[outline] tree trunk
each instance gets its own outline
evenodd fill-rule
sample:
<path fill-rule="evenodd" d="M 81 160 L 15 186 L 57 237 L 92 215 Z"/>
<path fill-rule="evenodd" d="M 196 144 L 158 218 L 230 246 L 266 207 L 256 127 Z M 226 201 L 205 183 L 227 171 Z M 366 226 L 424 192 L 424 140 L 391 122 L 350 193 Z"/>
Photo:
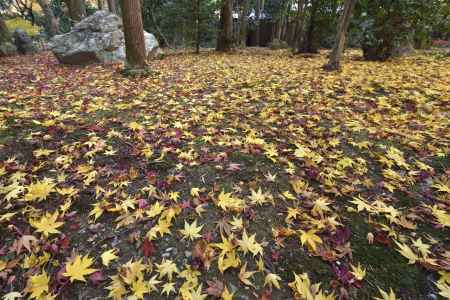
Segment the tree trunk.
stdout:
<path fill-rule="evenodd" d="M 311 0 L 311 7 L 308 28 L 302 41 L 299 46 L 298 53 L 317 53 L 318 51 L 315 45 L 314 44 L 314 37 L 315 25 L 318 10 L 319 6 L 318 0 Z"/>
<path fill-rule="evenodd" d="M 144 69 L 146 66 L 145 43 L 140 0 L 121 0 L 123 25 L 124 29 L 126 52 L 126 68 L 136 70 Z"/>
<path fill-rule="evenodd" d="M 50 37 L 54 37 L 53 36 L 58 34 L 59 33 L 58 22 L 51 8 L 48 0 L 38 0 L 38 2 L 45 16 L 46 21 L 47 31 Z"/>
<path fill-rule="evenodd" d="M 339 21 L 339 25 L 334 46 L 330 56 L 328 64 L 323 67 L 328 70 L 338 70 L 341 68 L 340 63 L 343 52 L 345 47 L 346 37 L 351 18 L 356 1 L 357 0 L 345 0 L 344 9 L 341 16 Z"/>
<path fill-rule="evenodd" d="M 232 0 L 222 0 L 222 4 L 220 14 L 220 26 L 219 30 L 216 51 L 222 51 L 226 52 L 231 50 L 232 48 L 233 27 L 233 23 L 232 10 L 233 4 Z"/>
<path fill-rule="evenodd" d="M 103 0 L 97 0 L 97 6 L 99 10 L 103 10 Z"/>
<path fill-rule="evenodd" d="M 195 53 L 198 54 L 200 53 L 200 10 L 201 0 L 196 0 L 196 19 L 195 23 L 196 29 L 195 27 L 196 37 L 196 48 Z"/>
<path fill-rule="evenodd" d="M 242 48 L 246 46 L 247 34 L 248 22 L 249 4 L 249 0 L 243 0 L 242 6 L 242 10 L 240 18 L 240 33 L 239 44 Z"/>
<path fill-rule="evenodd" d="M 302 43 L 303 34 L 303 30 L 305 17 L 305 0 L 298 0 L 298 9 L 296 19 L 295 31 L 292 43 L 292 46 L 294 49 L 298 49 Z"/>
<path fill-rule="evenodd" d="M 116 0 L 108 0 L 108 7 L 110 12 L 114 14 L 118 15 L 117 5 L 116 4 Z"/>
<path fill-rule="evenodd" d="M 79 21 L 85 17 L 86 15 L 86 10 L 85 1 L 83 0 L 67 0 L 67 2 L 66 2 L 68 6 L 70 18 L 75 21 Z"/>
<path fill-rule="evenodd" d="M 256 11 L 255 15 L 256 19 L 256 40 L 255 42 L 258 47 L 260 46 L 261 25 L 261 14 L 264 9 L 264 0 L 256 0 Z"/>

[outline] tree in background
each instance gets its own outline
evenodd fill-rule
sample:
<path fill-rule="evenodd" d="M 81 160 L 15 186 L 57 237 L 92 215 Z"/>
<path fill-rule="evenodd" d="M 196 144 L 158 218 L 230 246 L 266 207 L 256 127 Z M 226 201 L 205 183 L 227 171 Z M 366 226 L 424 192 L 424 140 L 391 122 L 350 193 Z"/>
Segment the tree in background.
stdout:
<path fill-rule="evenodd" d="M 195 0 L 196 2 L 195 11 L 196 9 L 195 16 L 195 36 L 196 34 L 195 40 L 195 44 L 196 48 L 195 53 L 198 54 L 200 53 L 200 45 L 201 41 L 200 36 L 200 32 L 201 14 L 200 10 L 201 4 L 201 0 Z"/>
<path fill-rule="evenodd" d="M 126 53 L 126 69 L 133 70 L 144 70 L 146 66 L 145 44 L 143 24 L 142 20 L 140 0 L 121 0 L 122 15 L 125 39 Z"/>
<path fill-rule="evenodd" d="M 242 0 L 241 3 L 241 9 L 239 19 L 239 37 L 238 42 L 239 46 L 244 47 L 246 46 L 247 35 L 248 29 L 248 16 L 250 8 L 250 5 L 249 0 Z"/>
<path fill-rule="evenodd" d="M 143 1 L 143 16 L 144 28 L 146 31 L 154 33 L 163 46 L 172 48 L 181 47 L 185 48 L 190 47 L 196 48 L 199 40 L 199 46 L 204 47 L 215 47 L 216 43 L 218 17 L 215 13 L 219 7 L 217 1 L 213 0 L 200 0 L 198 7 L 195 0 L 179 0 L 175 1 L 159 0 Z M 198 31 L 197 28 L 197 20 L 199 16 Z"/>
<path fill-rule="evenodd" d="M 433 25 L 433 23 L 438 22 L 436 13 L 440 8 L 444 2 L 440 0 L 399 0 L 395 1 L 385 0 L 361 0 L 358 6 L 358 19 L 360 24 L 362 37 L 361 43 L 365 60 L 374 60 L 383 61 L 395 56 L 399 56 L 413 47 L 414 37 L 423 41 L 424 37 L 430 38 Z"/>
<path fill-rule="evenodd" d="M 85 17 L 86 15 L 86 5 L 85 0 L 66 0 L 66 2 L 68 9 L 70 18 L 74 21 L 79 21 Z"/>
<path fill-rule="evenodd" d="M 111 13 L 118 15 L 118 10 L 116 0 L 108 0 L 108 8 Z"/>
<path fill-rule="evenodd" d="M 310 3 L 308 25 L 307 29 L 304 34 L 301 41 L 299 42 L 298 53 L 316 53 L 318 52 L 317 45 L 315 45 L 314 40 L 314 33 L 316 24 L 316 20 L 319 9 L 319 0 L 311 0 Z"/>
<path fill-rule="evenodd" d="M 40 6 L 45 17 L 46 29 L 49 36 L 52 37 L 60 32 L 59 31 L 59 27 L 57 18 L 56 18 L 48 0 L 38 0 L 38 2 Z"/>
<path fill-rule="evenodd" d="M 233 4 L 232 0 L 222 0 L 222 3 L 220 13 L 220 21 L 217 41 L 217 45 L 216 50 L 226 52 L 231 50 L 233 46 Z"/>
<path fill-rule="evenodd" d="M 330 55 L 329 61 L 324 67 L 325 69 L 330 70 L 338 70 L 341 68 L 340 63 L 343 53 L 345 45 L 347 33 L 354 7 L 356 3 L 356 0 L 345 0 L 344 7 L 343 11 L 340 18 L 339 25 L 334 46 Z"/>

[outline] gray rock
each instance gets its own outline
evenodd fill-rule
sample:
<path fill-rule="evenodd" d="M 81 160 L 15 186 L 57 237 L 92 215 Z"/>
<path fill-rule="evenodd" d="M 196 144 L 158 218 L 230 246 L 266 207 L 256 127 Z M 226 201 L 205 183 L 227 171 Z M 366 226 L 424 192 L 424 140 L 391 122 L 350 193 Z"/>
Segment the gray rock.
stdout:
<path fill-rule="evenodd" d="M 13 32 L 12 36 L 13 40 L 18 52 L 21 54 L 31 54 L 37 52 L 37 48 L 33 41 L 23 29 L 18 28 Z"/>
<path fill-rule="evenodd" d="M 54 36 L 50 43 L 49 47 L 61 63 L 81 65 L 93 63 L 108 63 L 120 61 L 124 61 L 126 57 L 125 50 L 125 41 L 122 29 L 122 22 L 119 17 L 106 11 L 100 10 L 76 24 L 70 32 L 65 34 Z M 147 57 L 152 58 L 160 55 L 161 50 L 155 37 L 151 33 L 144 32 L 145 36 L 146 51 Z"/>

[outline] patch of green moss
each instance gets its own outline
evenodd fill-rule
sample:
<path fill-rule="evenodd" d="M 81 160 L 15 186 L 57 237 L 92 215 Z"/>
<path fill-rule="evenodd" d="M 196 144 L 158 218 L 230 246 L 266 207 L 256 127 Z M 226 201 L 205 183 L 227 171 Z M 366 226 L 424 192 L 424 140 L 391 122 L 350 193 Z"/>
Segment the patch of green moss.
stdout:
<path fill-rule="evenodd" d="M 349 218 L 348 224 L 352 232 L 351 241 L 351 245 L 353 252 L 353 259 L 355 264 L 359 263 L 367 269 L 367 274 L 362 288 L 357 291 L 358 299 L 369 299 L 379 294 L 378 287 L 387 291 L 391 288 L 396 292 L 397 296 L 403 299 L 425 299 L 427 292 L 427 272 L 416 265 L 409 265 L 404 257 L 391 247 L 377 244 L 370 245 L 367 240 L 367 235 L 371 230 L 364 217 L 353 213 Z"/>

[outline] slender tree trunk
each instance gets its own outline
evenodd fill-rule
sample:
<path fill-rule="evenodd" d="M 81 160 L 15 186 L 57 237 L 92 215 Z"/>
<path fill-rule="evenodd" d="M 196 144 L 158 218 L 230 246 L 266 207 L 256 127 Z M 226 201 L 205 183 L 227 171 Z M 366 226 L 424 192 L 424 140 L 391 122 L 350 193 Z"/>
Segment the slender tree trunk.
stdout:
<path fill-rule="evenodd" d="M 219 30 L 216 51 L 222 51 L 226 52 L 232 50 L 233 28 L 233 23 L 232 10 L 233 4 L 232 0 L 222 0 L 222 4 L 220 14 L 220 26 Z"/>
<path fill-rule="evenodd" d="M 116 0 L 108 0 L 108 7 L 110 12 L 114 14 L 118 15 L 118 11 L 116 3 Z"/>
<path fill-rule="evenodd" d="M 293 44 L 293 48 L 296 49 L 301 45 L 303 35 L 302 35 L 304 23 L 305 15 L 305 0 L 298 0 L 298 9 L 296 19 L 296 24 L 294 37 Z"/>
<path fill-rule="evenodd" d="M 158 25 L 158 23 L 154 15 L 152 8 L 150 7 L 147 11 L 148 13 L 151 17 L 153 25 L 157 32 L 159 36 L 163 41 L 165 47 L 172 48 L 171 45 L 166 37 L 161 30 Z"/>
<path fill-rule="evenodd" d="M 103 0 L 97 0 L 97 6 L 99 10 L 103 10 Z"/>
<path fill-rule="evenodd" d="M 83 0 L 67 0 L 67 2 L 66 2 L 68 6 L 70 18 L 75 21 L 79 21 L 85 17 L 86 15 L 86 10 L 85 1 Z"/>
<path fill-rule="evenodd" d="M 138 70 L 146 67 L 145 43 L 140 0 L 121 0 L 123 25 L 124 29 L 126 52 L 126 64 L 128 69 L 134 69 Z"/>
<path fill-rule="evenodd" d="M 50 37 L 54 37 L 53 36 L 58 34 L 59 33 L 58 22 L 51 8 L 48 0 L 38 0 L 38 2 L 41 8 L 43 13 L 44 13 L 47 25 L 47 30 Z"/>
<path fill-rule="evenodd" d="M 290 8 L 292 4 L 291 1 L 285 1 L 287 2 L 283 2 L 283 5 L 281 9 L 281 14 L 279 19 L 277 22 L 275 38 L 279 40 L 283 40 L 283 31 L 285 26 L 289 27 L 290 24 L 289 15 Z"/>
<path fill-rule="evenodd" d="M 35 18 L 33 12 L 33 3 L 32 1 L 29 8 L 27 8 L 27 9 L 30 20 L 32 25 L 34 26 L 35 24 Z"/>
<path fill-rule="evenodd" d="M 261 7 L 262 3 L 260 2 L 263 0 L 256 0 L 256 9 L 255 13 L 256 25 L 256 38 L 255 43 L 258 48 L 260 44 L 260 22 L 261 12 L 262 8 Z"/>
<path fill-rule="evenodd" d="M 239 43 L 241 47 L 245 47 L 246 46 L 247 34 L 248 22 L 249 4 L 249 0 L 243 0 L 242 6 L 242 10 L 240 18 L 240 34 Z"/>
<path fill-rule="evenodd" d="M 330 56 L 328 64 L 323 67 L 328 70 L 338 70 L 341 68 L 340 63 L 342 55 L 344 50 L 348 28 L 350 23 L 352 14 L 356 1 L 357 0 L 346 0 L 344 6 L 344 10 L 340 18 L 338 30 L 337 32 L 334 46 Z"/>
<path fill-rule="evenodd" d="M 307 31 L 306 32 L 298 51 L 300 53 L 317 53 L 317 50 L 314 44 L 314 35 L 316 19 L 319 6 L 318 0 L 311 0 L 311 6 L 309 22 Z"/>
<path fill-rule="evenodd" d="M 196 51 L 195 49 L 196 54 L 199 54 L 200 52 L 200 10 L 201 0 L 196 0 L 196 19 L 195 23 L 196 29 L 195 27 L 196 37 Z"/>

